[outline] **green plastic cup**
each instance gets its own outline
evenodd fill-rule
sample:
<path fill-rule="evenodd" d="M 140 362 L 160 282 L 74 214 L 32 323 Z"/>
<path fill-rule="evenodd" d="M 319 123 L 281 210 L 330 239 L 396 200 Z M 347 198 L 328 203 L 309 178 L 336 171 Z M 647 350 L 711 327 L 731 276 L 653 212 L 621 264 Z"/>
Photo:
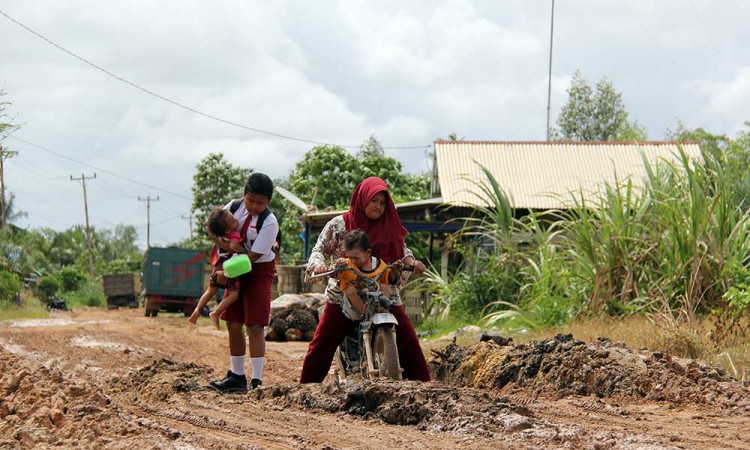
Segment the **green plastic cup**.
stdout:
<path fill-rule="evenodd" d="M 247 273 L 251 271 L 251 262 L 249 258 L 246 254 L 240 254 L 233 256 L 223 264 L 224 275 L 228 278 L 235 278 L 239 276 Z"/>

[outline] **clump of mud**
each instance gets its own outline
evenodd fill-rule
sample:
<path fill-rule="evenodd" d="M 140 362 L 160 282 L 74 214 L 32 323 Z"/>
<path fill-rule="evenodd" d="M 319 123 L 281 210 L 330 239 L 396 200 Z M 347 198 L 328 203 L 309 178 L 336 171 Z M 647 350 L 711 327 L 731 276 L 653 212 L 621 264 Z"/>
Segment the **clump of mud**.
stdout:
<path fill-rule="evenodd" d="M 122 419 L 108 396 L 101 393 L 97 387 L 83 380 L 67 380 L 59 369 L 44 367 L 30 367 L 28 361 L 0 349 L 0 437 L 0 448 L 33 448 L 55 446 L 72 448 L 81 446 L 95 447 L 108 445 L 111 436 L 123 436 L 137 432 L 137 427 Z"/>
<path fill-rule="evenodd" d="M 165 359 L 157 361 L 122 378 L 80 377 L 65 373 L 52 365 L 32 365 L 25 359 L 0 347 L 0 449 L 13 448 L 142 448 L 144 439 L 148 439 L 147 434 L 163 436 L 169 441 L 179 437 L 179 432 L 149 421 L 132 410 L 131 403 L 122 404 L 122 399 L 135 397 L 137 405 L 157 404 L 156 400 L 164 400 L 176 393 L 201 389 L 197 381 L 206 377 L 208 369 L 191 364 L 179 364 Z"/>
<path fill-rule="evenodd" d="M 574 395 L 625 400 L 645 400 L 666 401 L 678 404 L 697 404 L 712 405 L 750 414 L 750 392 L 720 368 L 711 367 L 694 360 L 673 358 L 668 355 L 642 350 L 636 351 L 602 337 L 588 344 L 561 333 L 550 339 L 515 345 L 499 345 L 492 341 L 482 342 L 466 347 L 451 344 L 441 351 L 432 351 L 436 356 L 430 363 L 432 372 L 437 380 L 453 385 L 497 390 L 503 393 L 521 392 L 530 395 L 557 398 Z"/>
<path fill-rule="evenodd" d="M 197 365 L 193 363 L 187 363 L 175 362 L 167 358 L 163 358 L 132 372 L 123 378 L 114 380 L 114 386 L 122 391 L 138 394 L 138 399 L 147 403 L 152 402 L 165 401 L 176 392 L 186 392 L 206 389 L 199 384 L 207 377 L 210 370 L 208 367 Z"/>
<path fill-rule="evenodd" d="M 400 382 L 385 380 L 348 381 L 342 388 L 334 384 L 312 385 L 281 385 L 265 387 L 249 394 L 258 400 L 271 401 L 276 405 L 324 411 L 328 413 L 349 415 L 369 419 L 380 420 L 388 424 L 417 426 L 419 430 L 446 433 L 459 437 L 483 436 L 512 441 L 514 433 L 521 433 L 529 439 L 547 439 L 553 435 L 561 442 L 577 443 L 584 435 L 574 426 L 552 424 L 543 419 L 535 418 L 527 406 L 514 403 L 507 397 L 495 396 L 485 391 L 409 381 Z"/>
<path fill-rule="evenodd" d="M 435 392 L 421 390 L 420 386 L 407 382 L 403 383 L 387 382 L 376 383 L 361 381 L 351 383 L 345 388 L 339 388 L 334 384 L 311 386 L 281 385 L 255 391 L 255 395 L 260 399 L 281 399 L 296 406 L 321 410 L 331 413 L 341 412 L 366 418 L 378 418 L 387 423 L 406 425 L 416 424 L 432 414 L 429 404 Z"/>

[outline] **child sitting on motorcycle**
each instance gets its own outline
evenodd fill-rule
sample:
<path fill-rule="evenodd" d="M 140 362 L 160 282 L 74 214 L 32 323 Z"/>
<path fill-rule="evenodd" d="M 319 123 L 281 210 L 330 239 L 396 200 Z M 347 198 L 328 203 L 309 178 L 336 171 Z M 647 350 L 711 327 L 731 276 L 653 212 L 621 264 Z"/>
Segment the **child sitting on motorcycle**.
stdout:
<path fill-rule="evenodd" d="M 336 261 L 337 265 L 344 264 L 377 282 L 383 295 L 387 297 L 391 295 L 389 285 L 397 283 L 399 275 L 396 270 L 391 270 L 385 262 L 372 255 L 369 237 L 365 232 L 356 228 L 348 233 L 344 242 L 346 258 L 340 258 Z M 345 315 L 352 320 L 358 320 L 364 312 L 365 306 L 362 295 L 368 288 L 359 280 L 355 274 L 349 271 L 341 271 L 335 276 L 339 281 L 339 289 L 346 295 L 342 303 L 342 309 Z"/>

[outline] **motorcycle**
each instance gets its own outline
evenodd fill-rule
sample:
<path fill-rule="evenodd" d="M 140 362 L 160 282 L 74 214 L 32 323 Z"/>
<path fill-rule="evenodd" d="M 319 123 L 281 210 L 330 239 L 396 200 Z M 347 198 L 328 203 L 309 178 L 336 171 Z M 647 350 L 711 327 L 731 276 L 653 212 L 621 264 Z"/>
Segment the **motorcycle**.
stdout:
<path fill-rule="evenodd" d="M 351 307 L 347 308 L 348 299 L 344 296 L 342 309 L 347 317 L 354 321 L 355 325 L 338 348 L 334 356 L 335 376 L 337 384 L 343 384 L 355 377 L 360 376 L 365 379 L 386 378 L 401 381 L 403 370 L 400 365 L 396 339 L 396 327 L 398 323 L 394 315 L 388 311 L 393 304 L 391 299 L 383 294 L 377 280 L 380 276 L 370 277 L 366 276 L 345 264 L 337 264 L 328 271 L 311 276 L 311 279 L 326 277 L 337 278 L 340 273 L 347 272 L 353 273 L 364 288 L 360 290 L 360 296 L 366 306 L 360 318 L 352 317 Z M 383 270 L 392 269 L 403 271 L 414 271 L 413 266 L 406 266 L 399 263 L 387 265 Z"/>

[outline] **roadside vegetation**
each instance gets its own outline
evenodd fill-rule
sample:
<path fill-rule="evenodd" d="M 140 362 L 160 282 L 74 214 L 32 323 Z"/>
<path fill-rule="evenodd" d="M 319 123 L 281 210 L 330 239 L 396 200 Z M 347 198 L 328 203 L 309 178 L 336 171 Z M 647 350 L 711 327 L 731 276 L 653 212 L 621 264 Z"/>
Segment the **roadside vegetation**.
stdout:
<path fill-rule="evenodd" d="M 703 141 L 701 161 L 692 161 L 682 152 L 679 164 L 647 164 L 649 176 L 644 189 L 637 189 L 628 179 L 606 187 L 598 201 L 588 203 L 581 194 L 572 194 L 567 200 L 570 210 L 515 216 L 511 200 L 487 170 L 484 180 L 475 181 L 476 215 L 464 218 L 465 226 L 455 237 L 462 264 L 447 281 L 430 271 L 426 288 L 431 292 L 430 314 L 421 329 L 440 330 L 444 323 L 478 324 L 484 328 L 494 327 L 522 339 L 558 331 L 574 332 L 577 338 L 607 336 L 625 341 L 628 345 L 666 351 L 675 356 L 705 359 L 717 363 L 744 380 L 750 375 L 750 293 L 750 217 L 747 194 L 748 176 L 739 168 L 747 166 L 747 150 L 750 146 L 750 134 L 744 133 L 724 147 Z M 686 138 L 696 138 L 695 132 L 684 133 Z"/>
<path fill-rule="evenodd" d="M 114 231 L 93 229 L 94 279 L 90 276 L 85 232 L 81 226 L 63 231 L 44 229 L 25 230 L 11 225 L 7 230 L 0 230 L 0 318 L 18 315 L 25 317 L 36 317 L 39 313 L 37 307 L 44 311 L 52 302 L 63 300 L 70 308 L 91 307 L 105 307 L 106 303 L 101 284 L 101 275 L 109 273 L 140 272 L 143 256 L 135 244 L 137 236 L 134 226 L 117 226 Z"/>

